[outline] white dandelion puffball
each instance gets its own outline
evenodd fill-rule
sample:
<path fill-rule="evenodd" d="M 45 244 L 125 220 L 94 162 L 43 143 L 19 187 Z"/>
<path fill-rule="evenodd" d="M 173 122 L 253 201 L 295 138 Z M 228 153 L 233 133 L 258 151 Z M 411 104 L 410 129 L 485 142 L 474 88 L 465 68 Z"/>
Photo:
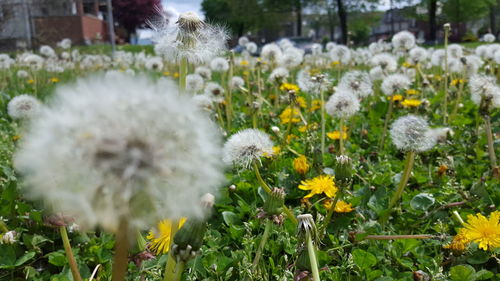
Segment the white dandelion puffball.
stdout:
<path fill-rule="evenodd" d="M 210 67 L 213 71 L 218 72 L 225 72 L 229 70 L 229 64 L 226 58 L 219 57 L 215 57 L 210 63 Z"/>
<path fill-rule="evenodd" d="M 14 162 L 17 169 L 24 174 L 26 182 L 26 194 L 32 199 L 43 199 L 53 210 L 75 218 L 78 224 L 87 228 L 99 226 L 110 232 L 116 231 L 120 220 L 126 218 L 131 228 L 145 229 L 166 216 L 172 219 L 188 216 L 200 217 L 204 215 L 204 210 L 198 203 L 198 199 L 207 192 L 213 193 L 223 181 L 220 138 L 216 127 L 188 96 L 180 96 L 173 82 L 166 79 L 156 83 L 146 77 L 122 75 L 110 77 L 92 77 L 78 80 L 74 85 L 62 86 L 58 88 L 54 99 L 32 123 L 15 156 Z"/>
<path fill-rule="evenodd" d="M 238 76 L 233 76 L 230 81 L 230 84 L 231 88 L 237 90 L 243 87 L 244 87 L 245 83 L 244 79 Z"/>
<path fill-rule="evenodd" d="M 410 50 L 409 55 L 411 63 L 415 64 L 424 62 L 427 59 L 428 55 L 428 51 L 425 49 L 421 47 L 415 47 Z"/>
<path fill-rule="evenodd" d="M 56 57 L 56 54 L 53 48 L 47 45 L 42 45 L 39 50 L 40 54 L 46 57 Z"/>
<path fill-rule="evenodd" d="M 188 74 L 186 77 L 186 91 L 190 93 L 197 93 L 204 89 L 204 81 L 202 77 L 198 74 Z"/>
<path fill-rule="evenodd" d="M 10 100 L 7 106 L 7 111 L 9 116 L 14 119 L 30 119 L 37 114 L 38 114 L 41 109 L 41 105 L 38 99 L 29 95 L 24 94 L 15 97 Z"/>
<path fill-rule="evenodd" d="M 243 36 L 239 38 L 238 41 L 238 45 L 242 46 L 246 46 L 246 44 L 248 44 L 250 42 L 248 38 L 249 37 Z"/>
<path fill-rule="evenodd" d="M 193 64 L 198 64 L 207 62 L 224 51 L 226 47 L 228 36 L 226 29 L 220 26 L 206 23 L 194 12 L 188 12 L 180 15 L 176 24 L 170 24 L 164 19 L 165 15 L 159 15 L 160 19 L 155 20 L 149 23 L 157 34 L 153 40 L 156 43 L 155 48 L 156 53 L 165 57 L 168 61 L 177 62 L 184 58 L 189 62 Z"/>
<path fill-rule="evenodd" d="M 63 49 L 70 49 L 72 44 L 72 43 L 71 39 L 67 38 L 62 39 L 59 43 L 58 41 L 57 46 Z"/>
<path fill-rule="evenodd" d="M 345 46 L 341 45 L 336 45 L 338 46 L 333 47 L 331 51 L 329 52 L 330 58 L 333 61 L 337 61 L 344 65 L 349 63 L 351 60 L 351 52 L 349 48 Z"/>
<path fill-rule="evenodd" d="M 270 43 L 263 46 L 261 53 L 261 55 L 262 59 L 263 59 L 270 62 L 273 61 L 278 61 L 282 55 L 282 51 L 278 45 L 274 43 Z"/>
<path fill-rule="evenodd" d="M 349 71 L 343 75 L 337 87 L 339 89 L 345 89 L 352 92 L 359 98 L 365 98 L 373 93 L 372 84 L 370 77 L 367 73 L 359 71 Z"/>
<path fill-rule="evenodd" d="M 212 71 L 208 68 L 204 66 L 200 66 L 195 69 L 195 73 L 199 75 L 205 80 L 210 80 L 212 75 Z"/>
<path fill-rule="evenodd" d="M 390 132 L 393 143 L 399 149 L 405 151 L 423 152 L 429 150 L 436 144 L 437 140 L 436 136 L 429 127 L 426 120 L 420 117 L 411 114 L 399 118 L 393 123 Z"/>
<path fill-rule="evenodd" d="M 250 42 L 245 45 L 246 50 L 251 54 L 253 54 L 257 52 L 258 48 L 257 44 L 253 42 Z"/>
<path fill-rule="evenodd" d="M 220 103 L 224 102 L 224 88 L 219 84 L 215 82 L 208 82 L 206 85 L 204 90 L 204 94 L 210 97 L 213 102 Z"/>
<path fill-rule="evenodd" d="M 409 78 L 405 75 L 401 74 L 391 74 L 384 79 L 381 85 L 381 88 L 384 94 L 389 96 L 395 94 L 399 91 L 408 89 L 411 84 L 411 82 Z"/>
<path fill-rule="evenodd" d="M 463 48 L 461 45 L 457 44 L 452 44 L 448 46 L 447 50 L 450 57 L 457 59 L 461 58 L 463 55 Z"/>
<path fill-rule="evenodd" d="M 253 161 L 260 161 L 260 157 L 273 155 L 273 143 L 271 140 L 269 135 L 257 129 L 247 129 L 240 131 L 230 137 L 225 144 L 223 150 L 223 161 L 227 164 L 232 164 L 244 168 L 249 168 Z"/>
<path fill-rule="evenodd" d="M 360 104 L 358 98 L 354 94 L 347 90 L 338 89 L 336 93 L 330 97 L 325 105 L 325 109 L 328 114 L 334 117 L 343 118 L 347 118 L 352 116 L 360 110 Z"/>
<path fill-rule="evenodd" d="M 269 76 L 268 80 L 271 82 L 275 82 L 279 83 L 283 82 L 283 80 L 289 77 L 289 72 L 286 68 L 282 67 L 277 67 L 279 68 L 274 69 Z"/>
<path fill-rule="evenodd" d="M 479 75 L 475 75 L 470 78 L 469 85 L 471 96 L 472 101 L 477 105 L 481 105 L 482 100 L 489 102 L 492 107 L 496 108 L 500 107 L 500 87 L 496 83 L 496 78 L 493 76 Z"/>
<path fill-rule="evenodd" d="M 331 84 L 330 78 L 325 74 L 320 74 L 312 75 L 310 69 L 306 68 L 300 70 L 297 74 L 297 82 L 301 91 L 307 93 L 317 95 L 322 91 L 324 92 L 327 91 Z"/>
<path fill-rule="evenodd" d="M 491 43 L 495 41 L 496 40 L 495 35 L 494 35 L 490 33 L 486 33 L 485 35 L 484 33 L 483 40 L 484 42 Z"/>
<path fill-rule="evenodd" d="M 386 53 L 382 53 L 375 55 L 370 61 L 371 65 L 375 67 L 378 66 L 383 70 L 387 72 L 392 72 L 396 71 L 397 67 L 397 63 L 396 59 L 393 55 Z"/>
<path fill-rule="evenodd" d="M 144 66 L 145 66 L 145 68 L 151 71 L 160 71 L 162 70 L 164 65 L 162 60 L 161 57 L 151 57 L 147 59 Z"/>
<path fill-rule="evenodd" d="M 415 46 L 415 36 L 411 33 L 407 31 L 401 31 L 394 35 L 392 39 L 392 43 L 393 47 L 397 50 L 409 50 Z"/>

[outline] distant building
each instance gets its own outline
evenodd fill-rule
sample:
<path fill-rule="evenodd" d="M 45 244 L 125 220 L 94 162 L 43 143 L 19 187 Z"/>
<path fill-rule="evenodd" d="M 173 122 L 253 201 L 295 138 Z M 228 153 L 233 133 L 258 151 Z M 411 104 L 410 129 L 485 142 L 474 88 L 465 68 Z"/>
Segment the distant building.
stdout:
<path fill-rule="evenodd" d="M 99 0 L 1 0 L 0 5 L 0 50 L 11 50 L 17 47 L 36 47 L 43 44 L 54 45 L 63 38 L 69 38 L 76 44 L 87 44 L 98 41 L 107 40 L 108 33 L 107 25 L 105 21 L 106 13 L 105 1 Z"/>
<path fill-rule="evenodd" d="M 425 40 L 425 33 L 427 29 L 427 23 L 419 21 L 412 17 L 408 17 L 406 14 L 411 7 L 396 9 L 392 9 L 385 12 L 382 17 L 379 25 L 372 28 L 371 41 L 376 41 L 382 39 L 388 39 L 394 34 L 400 31 L 406 30 L 411 32 L 415 35 L 417 39 Z"/>

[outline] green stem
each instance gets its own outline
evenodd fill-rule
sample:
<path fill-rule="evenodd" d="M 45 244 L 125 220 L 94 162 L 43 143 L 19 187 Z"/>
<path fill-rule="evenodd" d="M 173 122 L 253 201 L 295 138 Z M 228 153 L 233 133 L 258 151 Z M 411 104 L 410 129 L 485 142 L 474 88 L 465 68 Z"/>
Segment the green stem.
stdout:
<path fill-rule="evenodd" d="M 326 133 L 325 114 L 324 95 L 324 94 L 323 90 L 320 91 L 321 105 L 321 149 L 322 159 L 324 158 L 325 148 L 325 139 Z"/>
<path fill-rule="evenodd" d="M 457 93 L 456 102 L 453 109 L 452 113 L 450 117 L 450 120 L 454 120 L 456 113 L 457 115 L 459 105 L 461 100 L 461 97 L 464 86 L 465 83 L 460 83 L 459 89 Z"/>
<path fill-rule="evenodd" d="M 334 212 L 335 208 L 335 206 L 342 196 L 342 189 L 340 189 L 335 196 L 330 209 L 328 210 L 322 227 L 319 233 L 323 237 L 324 234 L 325 236 L 325 233 L 330 222 L 331 222 L 331 218 Z"/>
<path fill-rule="evenodd" d="M 262 236 L 261 241 L 258 248 L 252 266 L 254 271 L 257 268 L 259 261 L 262 255 L 262 252 L 268 239 L 272 225 L 272 224 L 271 220 L 267 219 L 266 218 L 266 222 L 264 232 Z"/>
<path fill-rule="evenodd" d="M 128 266 L 128 251 L 130 246 L 129 242 L 128 231 L 129 233 L 127 218 L 121 218 L 119 223 L 118 232 L 116 235 L 115 253 L 113 266 L 112 271 L 112 281 L 121 281 L 125 280 L 126 275 Z"/>
<path fill-rule="evenodd" d="M 186 88 L 186 78 L 188 70 L 188 62 L 186 57 L 182 58 L 180 62 L 179 81 L 179 85 L 181 92 L 184 92 Z"/>
<path fill-rule="evenodd" d="M 494 146 L 493 136 L 492 133 L 490 117 L 489 115 L 485 115 L 484 117 L 486 136 L 487 134 L 488 151 L 492 170 L 496 169 L 497 165 L 497 162 Z"/>
<path fill-rule="evenodd" d="M 385 223 L 387 220 L 391 212 L 393 207 L 394 207 L 401 197 L 405 187 L 410 177 L 412 170 L 416 153 L 413 151 L 411 151 L 407 153 L 406 158 L 403 174 L 395 192 L 389 203 L 389 205 L 387 211 L 381 218 L 381 223 Z"/>
<path fill-rule="evenodd" d="M 272 191 L 271 189 L 263 179 L 261 176 L 259 169 L 256 162 L 254 160 L 253 164 L 253 168 L 257 178 L 262 187 L 266 192 L 266 193 L 270 195 Z M 298 224 L 298 222 L 295 216 L 289 208 L 285 205 L 282 206 L 283 210 L 289 219 L 296 225 Z"/>
<path fill-rule="evenodd" d="M 389 240 L 408 239 L 433 239 L 437 237 L 435 235 L 425 234 L 418 234 L 416 235 L 368 235 L 361 240 Z"/>
<path fill-rule="evenodd" d="M 173 222 L 172 222 L 170 239 L 169 244 L 169 250 L 167 262 L 165 266 L 164 275 L 164 281 L 172 281 L 174 277 L 174 271 L 176 264 L 175 258 L 171 255 L 170 249 L 172 244 L 173 238 L 178 230 L 179 228 L 179 221 L 175 221 Z"/>
<path fill-rule="evenodd" d="M 343 137 L 344 133 L 343 126 L 344 121 L 343 118 L 340 118 L 340 123 L 339 121 L 340 126 L 339 133 L 340 131 L 339 146 L 339 155 L 344 155 L 344 141 Z"/>
<path fill-rule="evenodd" d="M 387 132 L 389 122 L 392 115 L 393 107 L 394 104 L 393 97 L 394 96 L 390 96 L 390 101 L 386 115 L 384 123 L 384 125 L 380 141 L 379 146 L 380 150 L 384 148 L 385 140 L 385 136 Z"/>
<path fill-rule="evenodd" d="M 315 248 L 312 241 L 311 235 L 312 234 L 308 231 L 306 235 L 308 252 L 313 278 L 314 281 L 320 281 L 317 261 Z"/>
<path fill-rule="evenodd" d="M 447 125 L 447 115 L 448 85 L 448 75 L 449 71 L 448 66 L 448 48 L 447 50 L 448 44 L 448 36 L 449 32 L 448 28 L 445 28 L 444 43 L 445 56 L 444 57 L 445 70 L 444 79 L 444 83 L 443 112 L 443 123 Z"/>
<path fill-rule="evenodd" d="M 78 281 L 82 281 L 78 267 L 74 256 L 71 247 L 66 228 L 65 226 L 61 226 L 60 228 L 59 226 L 60 233 L 65 251 L 70 267 L 73 278 L 73 280 Z"/>
<path fill-rule="evenodd" d="M 9 231 L 4 221 L 0 219 L 0 232 L 1 232 L 5 233 Z"/>
<path fill-rule="evenodd" d="M 463 225 L 465 223 L 458 212 L 457 212 L 455 209 L 452 213 L 459 222 Z"/>
<path fill-rule="evenodd" d="M 175 272 L 174 276 L 173 281 L 180 281 L 182 277 L 182 275 L 184 271 L 185 266 L 185 262 L 181 260 L 177 263 L 177 264 L 175 268 Z"/>

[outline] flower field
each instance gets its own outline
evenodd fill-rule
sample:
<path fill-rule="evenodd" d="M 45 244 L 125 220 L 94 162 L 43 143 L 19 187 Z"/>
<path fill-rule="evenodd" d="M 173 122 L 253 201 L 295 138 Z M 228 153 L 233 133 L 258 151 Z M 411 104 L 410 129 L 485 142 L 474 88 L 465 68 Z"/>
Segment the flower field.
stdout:
<path fill-rule="evenodd" d="M 349 47 L 333 43 L 317 44 L 307 53 L 285 40 L 259 47 L 245 36 L 238 40 L 244 51 L 237 54 L 225 48 L 226 31 L 187 13 L 175 24 L 157 26 L 154 52 L 118 50 L 115 54 L 72 47 L 70 41 L 64 39 L 55 49 L 44 45 L 39 51 L 0 55 L 0 280 L 376 280 L 439 280 L 462 281 L 500 280 L 500 169 L 496 161 L 500 136 L 500 46 L 492 37 L 473 49 L 445 42 L 444 48 L 420 48 L 411 32 L 398 32 L 390 42 L 377 42 L 364 47 Z"/>

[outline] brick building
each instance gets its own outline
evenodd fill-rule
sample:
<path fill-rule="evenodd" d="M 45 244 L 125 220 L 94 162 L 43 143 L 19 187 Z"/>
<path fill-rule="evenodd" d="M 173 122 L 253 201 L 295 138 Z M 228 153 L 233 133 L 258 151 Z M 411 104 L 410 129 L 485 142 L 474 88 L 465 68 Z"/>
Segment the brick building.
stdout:
<path fill-rule="evenodd" d="M 107 40 L 108 32 L 106 21 L 106 10 L 105 1 L 99 0 L 2 0 L 0 3 L 0 51 L 5 50 L 11 50 L 17 47 L 36 47 L 43 44 L 54 45 L 63 38 L 70 38 L 76 44 L 87 44 Z"/>

